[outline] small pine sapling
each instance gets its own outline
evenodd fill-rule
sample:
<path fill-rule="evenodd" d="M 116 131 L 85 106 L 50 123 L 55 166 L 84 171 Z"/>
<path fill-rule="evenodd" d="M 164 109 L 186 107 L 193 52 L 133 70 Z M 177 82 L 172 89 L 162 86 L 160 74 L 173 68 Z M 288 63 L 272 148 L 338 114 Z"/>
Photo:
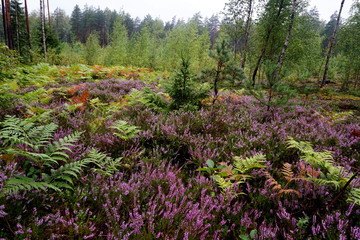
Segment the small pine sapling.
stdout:
<path fill-rule="evenodd" d="M 191 65 L 190 59 L 186 59 L 185 57 L 181 57 L 181 66 L 179 70 L 175 76 L 174 76 L 172 84 L 168 88 L 167 86 L 167 91 L 169 95 L 173 100 L 169 108 L 177 110 L 181 108 L 192 106 L 197 107 L 201 105 L 199 100 L 206 98 L 207 96 L 208 89 L 203 87 L 197 86 L 193 80 L 194 76 L 190 69 L 190 63 Z"/>

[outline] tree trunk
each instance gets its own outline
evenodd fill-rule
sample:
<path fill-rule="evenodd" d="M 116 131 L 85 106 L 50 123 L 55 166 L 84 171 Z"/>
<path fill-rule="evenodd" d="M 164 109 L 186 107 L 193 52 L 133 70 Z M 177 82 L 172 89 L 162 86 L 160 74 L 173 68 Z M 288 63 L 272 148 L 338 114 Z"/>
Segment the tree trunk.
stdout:
<path fill-rule="evenodd" d="M 31 50 L 30 30 L 29 19 L 28 15 L 28 11 L 27 0 L 24 0 L 25 10 L 25 17 L 26 23 L 27 35 L 28 43 Z"/>
<path fill-rule="evenodd" d="M 248 9 L 247 19 L 245 28 L 244 43 L 244 49 L 242 58 L 241 63 L 241 68 L 244 69 L 246 61 L 247 53 L 248 49 L 248 45 L 250 32 L 251 24 L 251 20 L 253 9 L 252 10 L 253 4 L 253 0 L 249 0 Z"/>
<path fill-rule="evenodd" d="M 252 78 L 252 85 L 255 86 L 257 72 L 258 72 L 260 65 L 264 56 L 270 39 L 271 33 L 272 33 L 278 19 L 284 7 L 284 0 L 281 0 L 278 11 L 277 12 L 276 18 L 275 18 L 267 32 L 264 44 L 262 49 L 256 65 L 254 71 Z"/>
<path fill-rule="evenodd" d="M 7 32 L 6 20 L 5 5 L 4 0 L 1 0 L 2 6 L 2 14 L 3 20 L 4 36 L 5 41 L 6 45 L 8 43 Z"/>
<path fill-rule="evenodd" d="M 18 53 L 21 55 L 20 46 L 20 37 L 19 22 L 19 18 L 18 14 L 19 8 L 18 10 L 19 5 L 16 5 L 15 14 L 15 21 L 16 25 L 15 29 L 16 37 L 17 42 L 16 40 L 17 47 L 16 45 Z"/>
<path fill-rule="evenodd" d="M 339 27 L 341 16 L 342 11 L 345 0 L 342 0 L 338 16 L 335 28 L 331 39 L 329 43 L 329 47 L 326 59 L 324 74 L 322 80 L 320 87 L 322 88 L 326 84 L 329 67 L 329 64 L 335 42 L 337 33 Z"/>
<path fill-rule="evenodd" d="M 49 0 L 47 0 L 47 4 L 48 16 L 48 23 L 50 30 L 51 28 L 51 20 L 50 9 Z"/>
<path fill-rule="evenodd" d="M 40 17 L 41 21 L 42 35 L 42 41 L 44 57 L 46 60 L 46 55 L 47 51 L 46 46 L 46 41 L 45 24 L 44 7 L 44 0 L 40 0 Z"/>
<path fill-rule="evenodd" d="M 10 7 L 10 2 L 9 0 L 5 0 L 5 20 L 6 30 L 7 40 L 7 44 L 9 48 L 9 49 L 14 50 L 15 48 L 14 44 L 14 40 L 12 28 L 11 22 Z"/>
<path fill-rule="evenodd" d="M 285 41 L 278 59 L 277 66 L 272 75 L 273 82 L 274 80 L 275 82 L 278 76 L 281 71 L 285 57 L 285 54 L 289 44 L 293 27 L 295 16 L 296 14 L 297 0 L 293 0 L 292 2 L 292 6 L 291 13 L 290 22 L 286 37 Z"/>

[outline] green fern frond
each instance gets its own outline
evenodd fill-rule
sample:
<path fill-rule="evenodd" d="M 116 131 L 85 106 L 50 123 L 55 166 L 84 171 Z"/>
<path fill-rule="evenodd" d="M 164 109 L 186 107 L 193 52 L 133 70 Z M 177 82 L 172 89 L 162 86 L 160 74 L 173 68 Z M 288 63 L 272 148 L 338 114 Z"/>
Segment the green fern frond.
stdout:
<path fill-rule="evenodd" d="M 51 171 L 52 174 L 50 175 L 55 179 L 60 178 L 63 176 L 71 176 L 75 178 L 78 178 L 81 172 L 86 166 L 88 162 L 87 161 L 79 160 L 79 161 L 68 163 L 55 170 L 53 168 Z"/>
<path fill-rule="evenodd" d="M 15 144 L 24 144 L 28 146 L 31 145 L 28 135 L 29 130 L 33 128 L 34 127 L 34 123 L 19 119 L 14 116 L 9 116 L 7 115 L 4 120 L 1 124 L 2 129 L 1 129 L 0 133 L 0 137 L 3 141 L 3 145 L 5 145 L 10 144 L 11 146 Z"/>
<path fill-rule="evenodd" d="M 79 161 L 68 163 L 55 170 L 56 169 L 51 169 L 51 175 L 45 175 L 47 176 L 43 179 L 46 179 L 46 181 L 50 182 L 57 187 L 62 188 L 73 189 L 72 186 L 74 184 L 73 179 L 78 179 L 82 171 L 86 168 L 89 163 L 89 161 L 85 160 L 79 160 Z"/>
<path fill-rule="evenodd" d="M 118 168 L 122 159 L 122 158 L 113 159 L 109 157 L 105 154 L 100 152 L 95 149 L 91 149 L 87 156 L 86 160 L 95 164 L 98 168 L 93 168 L 93 172 L 99 173 L 105 176 L 110 176 L 114 174 L 112 173 L 118 171 Z"/>
<path fill-rule="evenodd" d="M 61 181 L 56 181 L 51 184 L 53 185 L 60 189 L 66 189 L 73 190 L 73 187 L 65 182 Z"/>
<path fill-rule="evenodd" d="M 57 160 L 52 158 L 46 154 L 42 153 L 31 152 L 18 149 L 9 148 L 4 151 L 8 154 L 13 154 L 20 155 L 26 157 L 30 159 L 34 162 L 42 165 L 46 165 L 49 166 L 53 164 L 58 164 Z"/>
<path fill-rule="evenodd" d="M 323 179 L 313 178 L 307 178 L 310 180 L 316 184 L 316 185 L 323 186 L 331 186 L 331 185 L 335 187 L 337 189 L 339 189 L 341 187 L 341 183 L 339 181 Z"/>
<path fill-rule="evenodd" d="M 334 176 L 337 175 L 341 178 L 341 172 L 344 172 L 344 168 L 339 166 L 335 166 L 335 163 L 331 151 L 317 152 L 312 147 L 311 143 L 307 142 L 298 142 L 292 138 L 290 137 L 287 142 L 288 148 L 295 148 L 300 151 L 301 155 L 300 154 L 300 158 L 311 165 L 312 167 L 321 169 L 323 173 L 329 173 Z"/>
<path fill-rule="evenodd" d="M 352 202 L 358 205 L 360 205 L 360 188 L 352 188 L 349 193 L 349 196 L 347 200 L 348 202 Z"/>
<path fill-rule="evenodd" d="M 42 126 L 35 127 L 31 129 L 27 132 L 28 140 L 31 141 L 32 144 L 34 149 L 37 150 L 41 147 L 42 147 L 46 146 L 48 142 L 52 139 L 55 132 L 55 131 L 58 127 L 56 124 L 52 123 L 50 123 L 50 124 Z"/>
<path fill-rule="evenodd" d="M 124 140 L 127 140 L 132 138 L 136 136 L 140 131 L 137 126 L 135 126 L 129 125 L 126 121 L 118 120 L 120 121 L 116 121 L 114 125 L 109 128 L 111 128 L 116 130 L 117 132 L 113 134 Z"/>
<path fill-rule="evenodd" d="M 242 174 L 244 174 L 250 170 L 257 168 L 268 168 L 266 167 L 268 166 L 264 165 L 266 157 L 262 154 L 257 154 L 257 155 L 243 159 L 242 159 L 239 157 L 234 157 L 234 170 Z"/>
<path fill-rule="evenodd" d="M 231 181 L 227 181 L 223 178 L 217 175 L 213 175 L 212 177 L 223 193 L 224 193 L 233 189 L 233 183 Z"/>
<path fill-rule="evenodd" d="M 51 189 L 55 191 L 60 191 L 60 189 L 54 185 L 46 182 L 38 182 L 31 178 L 24 176 L 19 175 L 15 175 L 15 177 L 8 179 L 5 183 L 5 185 L 2 193 L 0 194 L 5 195 L 14 194 L 20 191 L 27 190 L 31 190 L 33 189 L 46 191 L 48 187 L 50 189 Z"/>
<path fill-rule="evenodd" d="M 57 141 L 49 145 L 45 150 L 46 154 L 51 158 L 57 160 L 55 161 L 60 161 L 67 162 L 69 157 L 67 153 L 63 151 L 67 151 L 72 152 L 70 148 L 68 147 L 73 146 L 74 146 L 74 143 L 78 142 L 82 133 L 83 132 L 77 132 L 77 131 L 72 134 L 60 139 Z"/>
<path fill-rule="evenodd" d="M 13 116 L 6 116 L 4 121 L 1 124 L 2 128 L 0 132 L 0 137 L 3 141 L 4 146 L 8 144 L 12 146 L 16 144 L 22 144 L 35 150 L 37 150 L 42 147 L 46 146 L 47 142 L 51 140 L 55 131 L 58 127 L 56 124 L 52 123 L 46 125 L 40 126 L 35 126 L 35 124 L 31 118 L 24 119 L 20 119 Z"/>

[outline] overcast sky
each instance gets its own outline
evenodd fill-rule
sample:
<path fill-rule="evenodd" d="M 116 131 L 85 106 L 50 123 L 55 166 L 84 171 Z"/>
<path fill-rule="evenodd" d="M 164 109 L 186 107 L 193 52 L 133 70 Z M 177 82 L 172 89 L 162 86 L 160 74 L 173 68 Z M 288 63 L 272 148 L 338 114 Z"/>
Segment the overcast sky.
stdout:
<path fill-rule="evenodd" d="M 78 4 L 81 9 L 87 4 L 96 8 L 99 7 L 104 10 L 107 7 L 113 10 L 123 10 L 131 14 L 132 18 L 137 16 L 141 18 L 148 14 L 155 18 L 157 17 L 165 21 L 170 21 L 174 15 L 185 20 L 186 20 L 199 11 L 203 17 L 210 16 L 223 10 L 225 4 L 229 0 L 105 0 L 101 1 L 97 0 L 50 0 L 50 10 L 51 12 L 58 7 L 65 10 L 70 15 L 75 5 Z M 319 11 L 321 19 L 322 19 L 327 21 L 333 13 L 339 9 L 341 0 L 310 0 L 310 7 L 316 6 Z M 30 11 L 39 9 L 39 0 L 28 0 L 29 10 Z M 351 5 L 354 0 L 346 0 L 342 17 L 347 17 Z"/>

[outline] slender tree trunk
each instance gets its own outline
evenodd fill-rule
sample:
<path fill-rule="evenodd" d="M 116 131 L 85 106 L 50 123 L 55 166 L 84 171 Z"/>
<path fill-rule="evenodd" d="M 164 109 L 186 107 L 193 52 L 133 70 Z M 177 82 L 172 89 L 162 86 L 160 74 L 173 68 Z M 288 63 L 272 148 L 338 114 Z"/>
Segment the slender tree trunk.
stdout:
<path fill-rule="evenodd" d="M 292 2 L 292 6 L 291 13 L 290 22 L 286 37 L 285 41 L 278 59 L 277 66 L 272 75 L 273 82 L 274 80 L 275 82 L 280 72 L 284 62 L 286 50 L 287 50 L 290 40 L 292 32 L 295 16 L 296 14 L 297 0 L 293 0 Z"/>
<path fill-rule="evenodd" d="M 218 64 L 215 77 L 214 80 L 214 98 L 212 104 L 214 105 L 218 97 L 218 83 L 220 79 L 220 77 L 222 70 L 223 66 L 223 62 L 221 60 Z"/>
<path fill-rule="evenodd" d="M 48 23 L 50 30 L 51 28 L 51 20 L 50 9 L 49 0 L 47 0 L 47 4 L 48 16 Z"/>
<path fill-rule="evenodd" d="M 28 43 L 29 45 L 30 50 L 31 48 L 31 44 L 30 27 L 29 22 L 28 11 L 27 0 L 24 0 L 25 10 L 25 16 L 26 24 L 27 36 Z"/>
<path fill-rule="evenodd" d="M 44 7 L 44 0 L 40 0 L 40 16 L 42 32 L 42 41 L 44 57 L 46 59 L 47 50 L 46 47 L 46 41 L 45 24 Z"/>
<path fill-rule="evenodd" d="M 13 50 L 15 49 L 14 43 L 14 39 L 13 34 L 11 22 L 10 7 L 10 2 L 9 0 L 5 0 L 5 18 L 6 26 L 7 42 L 9 48 Z"/>
<path fill-rule="evenodd" d="M 5 6 L 4 0 L 1 0 L 2 8 L 3 25 L 4 31 L 4 35 L 5 43 L 8 44 L 7 29 L 6 19 Z"/>
<path fill-rule="evenodd" d="M 339 12 L 337 19 L 336 25 L 333 32 L 332 37 L 329 43 L 329 47 L 326 59 L 324 74 L 322 80 L 320 87 L 323 87 L 325 84 L 327 80 L 327 77 L 329 68 L 329 64 L 330 60 L 333 50 L 333 48 L 335 44 L 336 37 L 340 22 L 341 16 L 342 11 L 345 0 L 342 0 Z"/>
<path fill-rule="evenodd" d="M 247 53 L 248 49 L 249 35 L 250 35 L 251 21 L 253 9 L 253 0 L 249 0 L 248 9 L 247 19 L 245 28 L 244 45 L 244 50 L 241 62 L 241 68 L 244 69 L 246 61 Z"/>
<path fill-rule="evenodd" d="M 15 11 L 15 21 L 16 25 L 15 29 L 16 35 L 16 45 L 18 53 L 21 55 L 20 46 L 20 37 L 19 24 L 18 7 L 19 7 L 17 4 Z"/>
<path fill-rule="evenodd" d="M 265 54 L 270 38 L 271 35 L 275 27 L 276 23 L 280 16 L 285 4 L 284 0 L 281 0 L 280 3 L 277 13 L 276 17 L 273 22 L 272 22 L 270 27 L 267 32 L 264 44 L 262 49 L 256 65 L 254 71 L 252 78 L 252 85 L 255 86 L 256 78 L 256 76 L 263 58 Z"/>

